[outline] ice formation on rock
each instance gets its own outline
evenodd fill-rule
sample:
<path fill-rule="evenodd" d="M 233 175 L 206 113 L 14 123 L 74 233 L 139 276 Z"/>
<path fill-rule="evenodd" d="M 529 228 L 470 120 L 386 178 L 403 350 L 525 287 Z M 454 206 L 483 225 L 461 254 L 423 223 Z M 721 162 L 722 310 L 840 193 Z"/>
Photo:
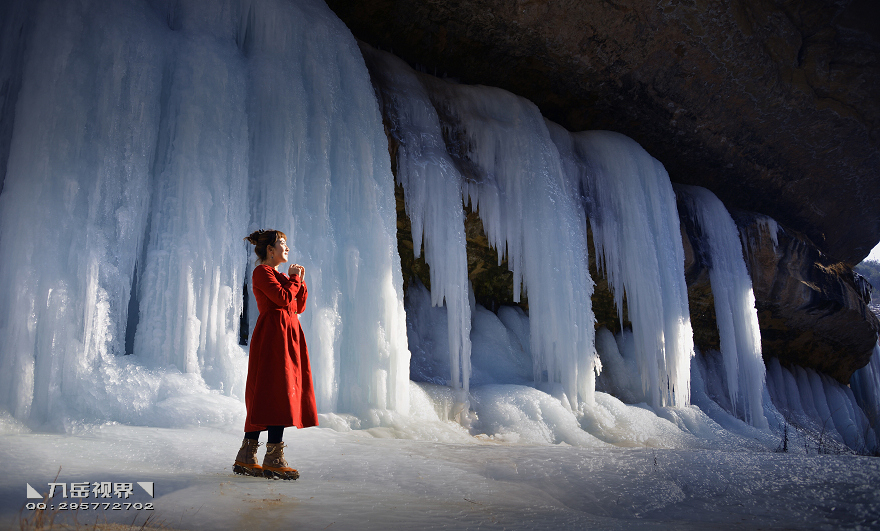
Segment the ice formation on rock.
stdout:
<path fill-rule="evenodd" d="M 462 177 L 447 152 L 438 117 L 426 91 L 416 73 L 393 55 L 379 52 L 364 46 L 363 51 L 378 90 L 378 95 L 391 124 L 389 134 L 397 141 L 396 179 L 404 188 L 406 212 L 411 222 L 415 257 L 420 255 L 424 235 L 425 262 L 430 266 L 431 301 L 434 306 L 446 305 L 450 369 L 448 383 L 467 394 L 470 385 L 471 323 L 462 186 Z"/>
<path fill-rule="evenodd" d="M 867 420 L 875 435 L 880 435 L 880 343 L 875 347 L 869 364 L 853 374 L 850 383 L 851 389 L 857 404 L 865 413 Z M 875 449 L 880 452 L 880 440 L 875 440 Z"/>
<path fill-rule="evenodd" d="M 506 256 L 513 275 L 514 300 L 519 300 L 523 288 L 529 294 L 531 351 L 536 381 L 561 382 L 572 405 L 592 402 L 596 358 L 593 340 L 594 319 L 590 301 L 593 285 L 588 271 L 584 211 L 569 180 L 563 174 L 558 154 L 538 109 L 528 101 L 500 89 L 461 85 L 417 74 L 397 59 L 383 58 L 381 52 L 368 52 L 386 108 L 392 134 L 399 140 L 398 167 L 403 169 L 402 183 L 415 190 L 416 175 L 430 187 L 434 181 L 441 183 L 431 198 L 435 208 L 454 213 L 452 220 L 434 216 L 424 222 L 426 253 L 430 244 L 447 244 L 454 261 L 444 262 L 428 256 L 433 278 L 441 278 L 460 290 L 464 247 L 460 240 L 463 227 L 450 230 L 445 224 L 459 224 L 462 217 L 455 191 L 458 186 L 479 214 L 491 245 L 499 252 L 499 261 Z M 464 305 L 448 297 L 448 287 L 440 286 L 448 298 L 452 381 L 458 377 L 457 364 L 467 367 L 464 357 L 455 353 L 466 341 L 452 330 L 466 330 L 458 320 Z M 414 233 L 419 232 L 426 207 L 421 199 L 423 192 L 414 191 L 414 205 L 409 206 Z"/>
<path fill-rule="evenodd" d="M 734 414 L 739 414 L 752 425 L 767 428 L 768 424 L 763 411 L 762 398 L 765 381 L 765 368 L 762 356 L 760 331 L 751 280 L 743 256 L 742 246 L 736 225 L 723 204 L 711 191 L 700 187 L 677 185 L 675 189 L 701 234 L 701 254 L 707 260 L 724 365 L 727 387 Z"/>
<path fill-rule="evenodd" d="M 874 454 L 879 451 L 876 423 L 877 409 L 871 410 L 872 405 L 861 401 L 863 396 L 856 397 L 853 389 L 817 372 L 797 366 L 785 368 L 774 358 L 767 363 L 767 380 L 770 396 L 790 429 L 791 444 L 804 445 L 806 452 L 837 453 L 846 448 L 862 453 Z M 860 370 L 861 376 L 876 377 L 872 372 L 876 368 L 877 350 L 873 359 L 875 364 Z M 876 387 L 873 395 L 876 400 Z"/>

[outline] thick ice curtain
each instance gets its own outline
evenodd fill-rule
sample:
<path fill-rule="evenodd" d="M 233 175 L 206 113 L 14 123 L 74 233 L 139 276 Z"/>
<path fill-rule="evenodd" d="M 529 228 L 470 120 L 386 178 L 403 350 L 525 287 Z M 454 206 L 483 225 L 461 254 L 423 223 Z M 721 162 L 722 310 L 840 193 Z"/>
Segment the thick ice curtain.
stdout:
<path fill-rule="evenodd" d="M 248 105 L 251 153 L 249 187 L 252 196 L 249 229 L 276 228 L 288 233 L 292 260 L 306 266 L 306 282 L 310 286 L 309 305 L 301 320 L 308 331 L 319 410 L 363 413 L 370 408 L 407 410 L 409 354 L 406 343 L 400 267 L 396 249 L 396 211 L 387 145 L 376 99 L 358 47 L 345 26 L 324 5 L 317 2 L 253 2 L 241 40 L 249 62 L 250 91 Z M 252 327 L 256 319 L 255 308 L 250 321 Z"/>
<path fill-rule="evenodd" d="M 114 355 L 124 354 L 124 337 L 131 282 L 150 203 L 150 177 L 160 119 L 164 50 L 152 44 L 163 35 L 148 9 L 128 1 L 102 4 L 48 0 L 35 7 L 17 107 L 4 188 L 0 200 L 0 312 L 0 333 L 4 338 L 0 383 L 2 402 L 16 417 L 47 421 L 67 405 L 87 401 L 82 387 L 108 376 L 101 368 L 111 363 Z"/>
<path fill-rule="evenodd" d="M 169 60 L 165 63 L 160 126 L 153 169 L 148 237 L 139 269 L 139 320 L 133 353 L 159 367 L 172 365 L 182 372 L 201 375 L 211 387 L 244 396 L 242 375 L 235 373 L 235 328 L 241 308 L 240 287 L 243 275 L 241 228 L 247 224 L 247 189 L 248 134 L 245 110 L 247 67 L 234 40 L 220 38 L 236 29 L 240 14 L 230 9 L 204 10 L 195 5 L 182 4 L 173 13 Z"/>
<path fill-rule="evenodd" d="M 447 151 L 438 116 L 417 73 L 393 55 L 361 46 L 390 126 L 389 131 L 397 143 L 397 180 L 404 189 L 407 216 L 411 219 L 414 251 L 418 258 L 424 241 L 425 261 L 430 267 L 431 300 L 432 306 L 446 305 L 448 318 L 447 327 L 450 372 L 448 382 L 464 394 L 457 399 L 463 404 L 469 388 L 471 347 L 471 309 L 470 305 L 461 175 Z"/>
<path fill-rule="evenodd" d="M 855 372 L 851 379 L 851 386 L 854 397 L 865 413 L 866 419 L 876 435 L 880 433 L 880 344 L 876 344 L 874 348 L 869 364 Z M 879 442 L 875 439 L 873 447 L 878 448 Z"/>
<path fill-rule="evenodd" d="M 587 268 L 586 222 L 576 189 L 572 189 L 563 172 L 558 152 L 536 107 L 531 102 L 499 89 L 448 83 L 426 76 L 424 82 L 445 130 L 448 148 L 468 174 L 464 189 L 482 221 L 489 240 L 501 257 L 506 255 L 513 274 L 513 297 L 519 301 L 522 289 L 527 290 L 529 299 L 532 353 L 536 381 L 560 382 L 573 407 L 592 403 L 597 359 L 594 342 L 594 318 L 590 298 L 594 287 Z"/>

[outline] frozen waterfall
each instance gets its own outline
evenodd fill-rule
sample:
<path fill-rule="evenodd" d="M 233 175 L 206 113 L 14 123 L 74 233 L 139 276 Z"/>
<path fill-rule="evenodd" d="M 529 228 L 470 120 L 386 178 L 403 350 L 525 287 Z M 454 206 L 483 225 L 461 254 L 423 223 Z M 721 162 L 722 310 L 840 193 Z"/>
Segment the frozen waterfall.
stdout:
<path fill-rule="evenodd" d="M 438 304 L 446 296 L 453 382 L 468 373 L 469 362 L 463 355 L 471 350 L 468 338 L 464 336 L 471 324 L 460 322 L 462 315 L 470 316 L 470 308 L 465 309 L 466 261 L 463 237 L 462 193 L 478 212 L 491 245 L 498 251 L 499 262 L 506 256 L 513 275 L 514 300 L 519 301 L 523 289 L 528 295 L 530 314 L 530 344 L 535 380 L 561 383 L 571 407 L 593 403 L 595 369 L 594 320 L 590 300 L 593 284 L 588 271 L 584 210 L 562 171 L 560 158 L 538 109 L 530 102 L 505 91 L 489 87 L 467 86 L 419 75 L 397 59 L 380 52 L 367 51 L 385 105 L 392 135 L 400 142 L 398 157 L 399 179 L 405 186 L 414 236 L 424 230 L 427 261 L 431 267 L 433 304 Z M 432 257 L 431 247 L 437 245 L 446 252 Z M 435 279 L 442 281 L 435 289 Z"/>
<path fill-rule="evenodd" d="M 404 188 L 406 212 L 411 221 L 415 256 L 419 256 L 424 235 L 425 260 L 430 267 L 431 301 L 434 306 L 446 305 L 449 314 L 447 321 L 450 376 L 448 383 L 467 394 L 470 381 L 471 323 L 463 201 L 462 178 L 446 149 L 438 117 L 416 73 L 394 56 L 363 46 L 363 51 L 378 91 L 380 102 L 392 124 L 389 133 L 398 142 L 396 179 Z M 459 400 L 463 404 L 466 399 L 463 395 Z"/>

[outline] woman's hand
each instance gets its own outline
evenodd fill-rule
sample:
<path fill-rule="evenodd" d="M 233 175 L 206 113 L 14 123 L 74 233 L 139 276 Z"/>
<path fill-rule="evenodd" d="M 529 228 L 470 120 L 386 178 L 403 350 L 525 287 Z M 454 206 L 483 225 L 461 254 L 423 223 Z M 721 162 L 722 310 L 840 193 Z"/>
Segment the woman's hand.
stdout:
<path fill-rule="evenodd" d="M 304 277 L 304 267 L 298 264 L 293 264 L 289 267 L 288 276 L 295 276 L 293 275 L 299 276 L 302 280 Z"/>

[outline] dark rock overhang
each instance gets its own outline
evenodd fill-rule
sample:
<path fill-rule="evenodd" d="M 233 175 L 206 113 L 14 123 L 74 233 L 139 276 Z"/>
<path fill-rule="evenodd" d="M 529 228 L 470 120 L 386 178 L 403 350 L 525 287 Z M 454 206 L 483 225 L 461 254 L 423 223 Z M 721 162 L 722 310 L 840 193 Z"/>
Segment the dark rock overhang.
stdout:
<path fill-rule="evenodd" d="M 710 188 L 730 207 L 763 213 L 805 234 L 826 255 L 851 266 L 862 260 L 880 239 L 880 32 L 880 5 L 867 0 L 849 2 L 746 0 L 719 2 L 464 0 L 378 1 L 327 0 L 329 5 L 359 39 L 396 55 L 428 72 L 453 77 L 463 82 L 498 86 L 534 101 L 546 116 L 571 130 L 610 129 L 632 137 L 665 165 L 673 181 Z"/>

